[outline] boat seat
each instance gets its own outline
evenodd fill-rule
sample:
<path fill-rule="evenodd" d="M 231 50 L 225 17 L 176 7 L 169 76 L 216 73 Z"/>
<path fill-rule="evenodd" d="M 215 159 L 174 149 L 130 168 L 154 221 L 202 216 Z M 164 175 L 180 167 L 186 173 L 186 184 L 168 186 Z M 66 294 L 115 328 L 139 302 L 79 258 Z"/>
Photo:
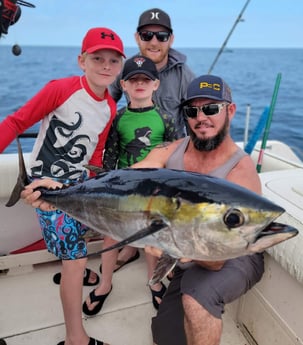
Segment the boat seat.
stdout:
<path fill-rule="evenodd" d="M 299 234 L 293 238 L 268 249 L 267 252 L 286 270 L 297 280 L 303 285 L 303 257 L 302 255 L 303 243 L 303 174 L 303 169 L 291 169 L 285 170 L 270 172 L 260 173 L 262 184 L 263 195 L 282 207 L 287 211 L 282 215 L 276 221 L 293 226 L 299 230 Z"/>

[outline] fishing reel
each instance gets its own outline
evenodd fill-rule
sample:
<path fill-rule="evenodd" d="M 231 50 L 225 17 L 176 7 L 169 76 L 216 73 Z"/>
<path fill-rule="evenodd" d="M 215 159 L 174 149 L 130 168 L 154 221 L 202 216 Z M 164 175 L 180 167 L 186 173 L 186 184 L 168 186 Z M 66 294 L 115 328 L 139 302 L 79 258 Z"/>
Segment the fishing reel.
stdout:
<path fill-rule="evenodd" d="M 9 26 L 13 25 L 20 19 L 21 15 L 21 5 L 24 6 L 28 7 L 35 8 L 35 5 L 23 0 L 0 0 L 0 39 L 2 35 L 7 35 L 8 33 Z M 21 50 L 20 46 L 16 44 L 12 47 L 12 51 L 14 55 L 19 55 L 21 54 Z"/>

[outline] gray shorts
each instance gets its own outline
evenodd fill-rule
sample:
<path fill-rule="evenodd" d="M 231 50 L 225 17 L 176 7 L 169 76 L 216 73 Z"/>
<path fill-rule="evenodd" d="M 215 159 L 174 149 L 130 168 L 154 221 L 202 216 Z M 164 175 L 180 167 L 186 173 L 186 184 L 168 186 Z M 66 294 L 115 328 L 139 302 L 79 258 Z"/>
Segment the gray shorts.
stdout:
<path fill-rule="evenodd" d="M 186 341 L 183 322 L 184 314 L 181 296 L 185 294 L 189 295 L 199 302 L 206 310 L 216 318 L 220 318 L 224 312 L 224 308 L 225 304 L 232 302 L 244 294 L 261 279 L 264 269 L 263 254 L 249 255 L 226 261 L 223 267 L 220 271 L 211 271 L 195 265 L 185 270 L 178 268 L 175 269 L 173 278 L 164 297 L 157 314 L 152 320 L 152 330 L 154 343 L 158 345 L 186 345 Z"/>

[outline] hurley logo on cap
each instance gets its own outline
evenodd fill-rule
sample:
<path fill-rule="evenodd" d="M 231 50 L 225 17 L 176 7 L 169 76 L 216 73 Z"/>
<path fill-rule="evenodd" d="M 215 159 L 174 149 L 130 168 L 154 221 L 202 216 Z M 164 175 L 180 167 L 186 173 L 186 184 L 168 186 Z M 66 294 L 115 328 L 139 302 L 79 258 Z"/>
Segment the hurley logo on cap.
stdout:
<path fill-rule="evenodd" d="M 150 20 L 155 20 L 153 19 L 160 20 L 159 17 L 159 12 L 150 12 L 151 15 Z"/>

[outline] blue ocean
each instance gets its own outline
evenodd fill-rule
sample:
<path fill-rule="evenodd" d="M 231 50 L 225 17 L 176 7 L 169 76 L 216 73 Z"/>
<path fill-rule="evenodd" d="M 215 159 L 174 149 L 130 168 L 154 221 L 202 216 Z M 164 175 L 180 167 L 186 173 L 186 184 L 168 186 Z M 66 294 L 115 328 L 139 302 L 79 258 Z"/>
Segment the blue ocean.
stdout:
<path fill-rule="evenodd" d="M 280 140 L 291 146 L 296 153 L 303 159 L 303 136 L 302 132 L 303 108 L 303 49 L 274 49 L 236 48 L 225 50 L 220 56 L 212 70 L 212 74 L 218 75 L 224 78 L 232 89 L 234 101 L 237 105 L 237 113 L 232 123 L 231 134 L 236 141 L 250 140 L 265 108 L 270 106 L 275 98 L 275 105 L 272 109 L 272 119 L 268 134 L 268 140 Z M 49 80 L 73 75 L 77 75 L 81 72 L 77 64 L 78 47 L 22 47 L 22 54 L 18 56 L 13 55 L 9 46 L 0 46 L 0 69 L 1 73 L 0 94 L 0 121 L 20 107 L 38 91 Z M 187 62 L 196 75 L 207 74 L 217 55 L 219 49 L 195 48 L 177 48 L 187 56 Z M 22 139 L 22 146 L 25 152 L 31 151 L 34 139 Z M 137 53 L 137 48 L 126 48 L 127 57 Z M 12 143 L 5 151 L 5 153 L 16 152 L 16 144 Z M 39 124 L 34 127 L 27 131 L 37 131 Z M 125 101 L 121 100 L 117 106 L 123 106 Z M 277 87 L 278 74 L 281 78 Z M 258 138 L 262 141 L 263 131 Z"/>

